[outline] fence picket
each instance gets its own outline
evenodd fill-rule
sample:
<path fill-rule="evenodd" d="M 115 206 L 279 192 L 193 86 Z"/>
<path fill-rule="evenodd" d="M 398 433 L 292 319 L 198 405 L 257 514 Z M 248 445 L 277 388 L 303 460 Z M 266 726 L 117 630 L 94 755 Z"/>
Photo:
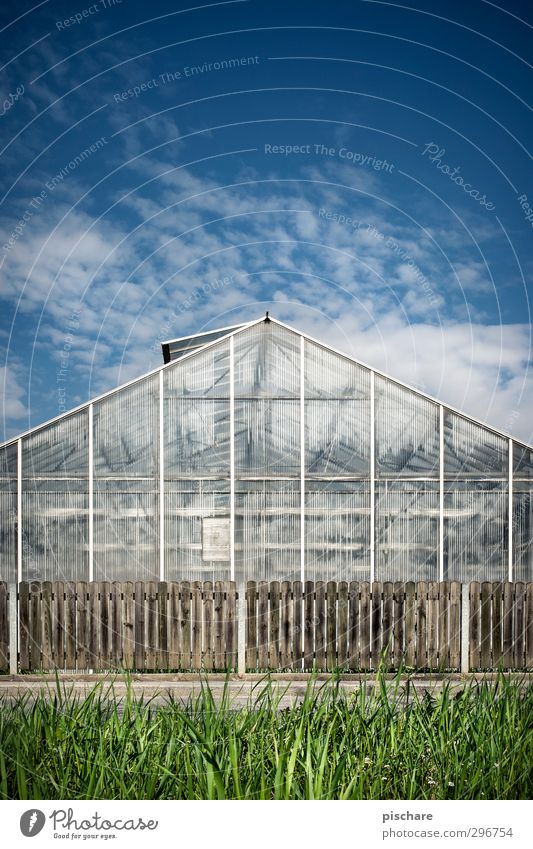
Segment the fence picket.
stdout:
<path fill-rule="evenodd" d="M 202 611 L 203 607 L 202 602 L 202 582 L 198 581 L 194 581 L 191 588 L 192 600 L 192 643 L 191 647 L 192 659 L 192 668 L 198 670 L 202 670 Z"/>
<path fill-rule="evenodd" d="M 272 581 L 270 584 L 270 629 L 269 652 L 269 663 L 272 668 L 278 668 L 280 661 L 279 645 L 280 631 L 280 585 L 278 581 Z"/>
<path fill-rule="evenodd" d="M 226 601 L 225 649 L 225 669 L 234 670 L 237 668 L 237 595 L 236 583 L 233 581 L 227 582 Z"/>
<path fill-rule="evenodd" d="M 7 582 L 0 581 L 0 670 L 5 671 L 9 670 L 9 594 Z"/>
<path fill-rule="evenodd" d="M 41 587 L 39 583 L 35 582 L 31 582 L 30 587 L 30 669 L 34 671 L 42 668 L 41 663 L 42 625 L 41 602 Z"/>
<path fill-rule="evenodd" d="M 450 588 L 449 627 L 449 665 L 451 670 L 458 670 L 460 666 L 461 642 L 461 583 L 456 581 L 450 581 Z M 468 635 L 464 635 L 464 639 L 468 640 Z"/>
<path fill-rule="evenodd" d="M 326 668 L 330 671 L 334 670 L 337 665 L 336 651 L 337 639 L 337 584 L 333 581 L 329 581 L 326 586 Z"/>
<path fill-rule="evenodd" d="M 416 626 L 416 664 L 418 669 L 427 669 L 428 665 L 427 650 L 427 586 L 426 582 L 421 581 L 417 583 Z"/>
<path fill-rule="evenodd" d="M 99 584 L 99 627 L 100 635 L 99 658 L 99 669 L 107 669 L 109 666 L 110 644 L 112 643 L 111 635 L 110 608 L 110 588 L 109 583 L 104 581 Z"/>
<path fill-rule="evenodd" d="M 313 666 L 314 658 L 314 582 L 310 581 L 306 581 L 304 585 L 304 669 L 310 670 Z"/>
<path fill-rule="evenodd" d="M 370 656 L 371 646 L 371 621 L 370 598 L 370 585 L 367 581 L 360 584 L 361 601 L 360 612 L 360 670 L 367 671 L 371 669 L 371 660 Z"/>
<path fill-rule="evenodd" d="M 30 667 L 30 599 L 29 586 L 27 582 L 21 582 L 19 586 L 18 596 L 19 606 L 19 667 L 20 671 L 27 671 Z"/>
<path fill-rule="evenodd" d="M 533 670 L 533 582 L 529 582 L 527 585 L 526 596 L 526 611 L 525 642 L 525 668 L 528 670 Z"/>
<path fill-rule="evenodd" d="M 513 665 L 513 586 L 512 582 L 504 582 L 503 587 L 503 606 L 502 629 L 503 634 L 502 657 L 502 664 L 504 669 L 512 669 Z"/>
<path fill-rule="evenodd" d="M 428 668 L 431 670 L 437 670 L 439 665 L 438 656 L 438 641 L 439 583 L 436 581 L 428 581 L 428 588 L 427 615 L 427 638 L 428 660 Z"/>
<path fill-rule="evenodd" d="M 315 663 L 317 670 L 325 670 L 326 663 L 325 642 L 326 638 L 325 627 L 325 613 L 326 587 L 324 581 L 317 581 L 315 585 Z"/>
<path fill-rule="evenodd" d="M 168 635 L 168 585 L 166 581 L 160 581 L 157 586 L 157 640 L 158 644 L 157 657 L 157 668 L 160 670 L 167 670 L 169 666 Z"/>
<path fill-rule="evenodd" d="M 448 581 L 443 581 L 438 586 L 438 667 L 442 672 L 450 667 L 450 643 L 448 635 L 449 621 L 450 586 Z"/>
<path fill-rule="evenodd" d="M 65 670 L 74 671 L 76 667 L 76 586 L 75 582 L 69 581 L 64 584 L 65 593 L 64 614 L 64 639 L 65 661 Z"/>
<path fill-rule="evenodd" d="M 246 669 L 250 670 L 258 668 L 257 639 L 257 586 L 255 581 L 248 581 L 246 589 Z"/>
<path fill-rule="evenodd" d="M 394 582 L 393 589 L 393 652 L 392 654 L 393 666 L 396 670 L 401 666 L 404 652 L 404 629 L 405 625 L 404 612 L 404 583 L 399 582 Z"/>
<path fill-rule="evenodd" d="M 204 635 L 204 644 L 203 667 L 207 670 L 212 670 L 214 667 L 214 646 L 213 623 L 213 607 L 214 603 L 212 582 L 206 580 L 203 585 L 203 591 Z"/>
<path fill-rule="evenodd" d="M 224 586 L 222 581 L 215 581 L 214 603 L 215 621 L 215 635 L 214 633 L 215 643 L 214 647 L 215 655 L 215 668 L 220 671 L 224 666 L 224 621 L 225 617 L 224 592 Z"/>
<path fill-rule="evenodd" d="M 385 668 L 389 669 L 393 667 L 393 617 L 394 603 L 393 584 L 388 581 L 383 583 L 383 587 L 382 591 L 383 595 L 382 632 L 382 655 Z"/>
<path fill-rule="evenodd" d="M 169 616 L 168 632 L 169 644 L 169 669 L 176 670 L 180 668 L 180 646 L 179 642 L 180 630 L 180 613 L 179 582 L 173 581 L 168 584 L 169 602 L 168 612 Z"/>
<path fill-rule="evenodd" d="M 483 669 L 491 669 L 493 662 L 496 667 L 501 661 L 502 645 L 502 582 L 482 582 L 481 586 L 480 651 L 480 664 Z"/>
<path fill-rule="evenodd" d="M 359 582 L 355 581 L 351 581 L 349 585 L 349 596 L 348 653 L 349 651 L 348 666 L 349 670 L 358 670 L 360 667 L 359 642 L 359 594 L 360 596 Z"/>
<path fill-rule="evenodd" d="M 406 666 L 413 669 L 417 667 L 416 650 L 416 586 L 414 582 L 407 582 L 405 586 L 405 662 Z"/>
<path fill-rule="evenodd" d="M 337 665 L 340 669 L 346 669 L 348 658 L 348 583 L 345 581 L 340 581 L 338 585 L 338 612 Z"/>
<path fill-rule="evenodd" d="M 78 671 L 86 669 L 89 665 L 88 660 L 88 597 L 87 582 L 76 582 L 76 645 L 77 649 L 76 666 Z"/>
<path fill-rule="evenodd" d="M 524 669 L 525 663 L 525 631 L 524 627 L 525 595 L 525 584 L 517 581 L 514 585 L 514 634 L 513 657 L 513 668 L 518 669 Z"/>
<path fill-rule="evenodd" d="M 269 626 L 269 587 L 268 583 L 264 581 L 260 581 L 258 587 L 258 665 L 259 669 L 267 669 L 269 665 L 269 657 L 268 653 L 269 639 L 268 624 Z"/>
<path fill-rule="evenodd" d="M 291 582 L 284 580 L 281 584 L 280 625 L 280 665 L 282 669 L 288 669 L 291 665 L 291 635 L 292 619 L 291 614 L 292 602 L 291 593 L 292 587 Z"/>
<path fill-rule="evenodd" d="M 52 583 L 48 580 L 41 583 L 41 614 L 42 620 L 41 624 L 42 646 L 42 668 L 46 670 L 54 668 L 53 653 L 53 627 L 52 623 L 53 617 Z"/>
<path fill-rule="evenodd" d="M 377 670 L 380 662 L 381 656 L 382 626 L 382 617 L 381 613 L 382 601 L 382 586 L 381 582 L 374 581 L 371 586 L 371 647 L 370 651 L 371 655 L 371 669 Z"/>
<path fill-rule="evenodd" d="M 141 582 L 135 582 L 134 589 L 134 635 L 135 641 L 134 660 L 135 668 L 140 671 L 144 670 L 145 662 L 145 584 Z"/>
<path fill-rule="evenodd" d="M 469 633 L 468 637 L 469 647 L 469 669 L 472 671 L 480 668 L 481 664 L 480 642 L 481 600 L 480 592 L 481 592 L 480 582 L 471 582 L 469 590 Z"/>
<path fill-rule="evenodd" d="M 124 669 L 129 670 L 134 669 L 135 655 L 135 627 L 134 584 L 130 581 L 122 583 L 123 601 L 122 634 L 122 665 Z"/>
<path fill-rule="evenodd" d="M 53 666 L 57 669 L 65 669 L 65 659 L 64 655 L 65 645 L 65 599 L 64 584 L 61 580 L 52 583 L 52 596 L 53 600 L 52 607 L 52 648 Z"/>
<path fill-rule="evenodd" d="M 303 634 L 302 617 L 303 595 L 303 587 L 302 582 L 298 580 L 293 583 L 293 621 L 292 644 L 292 668 L 295 670 L 301 670 L 302 666 L 302 656 Z"/>
<path fill-rule="evenodd" d="M 180 590 L 181 612 L 181 632 L 180 636 L 181 658 L 180 667 L 187 670 L 191 670 L 191 636 L 190 613 L 191 590 L 189 581 L 182 581 Z"/>

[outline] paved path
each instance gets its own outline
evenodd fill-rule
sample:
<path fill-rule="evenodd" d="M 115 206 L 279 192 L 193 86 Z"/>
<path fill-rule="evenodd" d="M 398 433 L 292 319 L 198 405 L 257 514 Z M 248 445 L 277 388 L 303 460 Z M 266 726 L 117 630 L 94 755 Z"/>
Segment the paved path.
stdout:
<path fill-rule="evenodd" d="M 152 699 L 155 704 L 163 704 L 170 699 L 180 702 L 184 702 L 199 695 L 207 680 L 216 702 L 221 700 L 227 676 L 214 674 L 203 676 L 196 674 L 169 675 L 161 674 L 132 675 L 128 681 L 123 675 L 81 675 L 62 675 L 58 678 L 62 693 L 85 697 L 100 683 L 103 693 L 118 700 L 125 698 L 129 685 L 135 698 Z M 17 675 L 0 677 L 0 696 L 10 700 L 25 694 L 32 700 L 39 694 L 52 698 L 57 694 L 57 683 L 54 676 Z M 467 675 L 452 674 L 448 675 L 414 675 L 409 677 L 409 688 L 420 695 L 426 692 L 437 694 L 448 681 L 452 691 L 459 691 L 470 683 L 495 680 L 498 676 L 494 674 L 471 674 Z M 302 701 L 311 676 L 296 673 L 291 675 L 273 674 L 269 678 L 273 689 L 279 699 L 278 708 L 285 708 Z M 265 675 L 247 674 L 241 678 L 230 675 L 227 680 L 231 707 L 235 708 L 244 706 L 266 687 L 268 679 Z M 369 688 L 374 688 L 376 676 L 368 675 L 344 675 L 340 681 L 340 687 L 347 694 L 357 692 L 365 682 Z M 507 674 L 506 676 L 526 687 L 533 683 L 533 674 Z M 327 675 L 317 675 L 311 685 L 315 691 L 332 679 Z M 395 676 L 386 676 L 387 686 L 393 688 L 397 685 Z M 406 686 L 407 678 L 400 683 L 403 690 Z"/>

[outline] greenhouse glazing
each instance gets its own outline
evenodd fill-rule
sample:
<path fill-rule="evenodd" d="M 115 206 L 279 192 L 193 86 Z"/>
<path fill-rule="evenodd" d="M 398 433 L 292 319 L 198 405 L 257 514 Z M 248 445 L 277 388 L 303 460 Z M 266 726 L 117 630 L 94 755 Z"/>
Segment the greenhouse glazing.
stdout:
<path fill-rule="evenodd" d="M 185 344 L 167 343 L 165 366 L 0 446 L 0 579 L 5 580 L 383 580 L 533 580 L 531 545 L 533 466 L 533 449 L 446 406 L 273 319 L 265 319 L 192 339 Z"/>

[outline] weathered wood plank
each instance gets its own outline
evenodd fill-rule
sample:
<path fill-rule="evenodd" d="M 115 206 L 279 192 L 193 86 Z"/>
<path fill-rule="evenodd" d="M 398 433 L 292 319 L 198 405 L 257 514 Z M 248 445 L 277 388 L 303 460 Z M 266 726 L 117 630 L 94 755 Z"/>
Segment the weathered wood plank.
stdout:
<path fill-rule="evenodd" d="M 86 581 L 76 582 L 76 664 L 77 672 L 89 668 L 88 655 L 88 590 Z"/>
<path fill-rule="evenodd" d="M 180 668 L 190 670 L 192 661 L 191 652 L 191 624 L 190 619 L 191 611 L 190 607 L 191 601 L 191 590 L 189 581 L 182 581 L 180 587 L 180 646 L 181 650 L 180 657 L 181 657 Z"/>
<path fill-rule="evenodd" d="M 30 615 L 29 586 L 27 582 L 20 582 L 18 592 L 19 597 L 18 600 L 19 604 L 18 608 L 19 614 L 19 667 L 20 671 L 27 671 L 30 667 Z"/>
<path fill-rule="evenodd" d="M 526 588 L 524 582 L 516 582 L 514 585 L 514 634 L 513 657 L 513 668 L 518 669 L 524 669 L 525 663 L 525 624 L 524 615 L 526 603 L 525 590 Z"/>
<path fill-rule="evenodd" d="M 99 656 L 100 632 L 99 599 L 99 586 L 98 582 L 90 582 L 88 586 L 89 602 L 89 620 L 88 659 L 90 668 L 97 670 L 101 669 Z"/>
<path fill-rule="evenodd" d="M 31 582 L 30 587 L 30 669 L 34 671 L 42 668 L 41 659 L 42 629 L 41 600 L 41 585 L 37 582 Z"/>
<path fill-rule="evenodd" d="M 192 615 L 192 641 L 191 645 L 192 661 L 192 668 L 198 670 L 202 670 L 202 622 L 203 616 L 202 587 L 202 582 L 198 581 L 194 581 L 191 588 L 192 600 L 191 599 Z"/>
<path fill-rule="evenodd" d="M 360 669 L 368 672 L 371 668 L 371 611 L 370 582 L 362 582 L 360 585 Z"/>
<path fill-rule="evenodd" d="M 491 669 L 493 660 L 493 649 L 495 663 L 498 664 L 501 653 L 500 645 L 501 641 L 501 608 L 500 604 L 501 596 L 499 592 L 502 584 L 483 581 L 481 585 L 480 632 L 480 664 L 482 669 Z"/>
<path fill-rule="evenodd" d="M 280 622 L 280 665 L 282 669 L 288 669 L 291 665 L 291 633 L 292 619 L 291 615 L 292 601 L 291 582 L 284 580 L 281 585 Z"/>
<path fill-rule="evenodd" d="M 135 646 L 134 657 L 135 669 L 142 671 L 145 667 L 145 584 L 142 582 L 135 582 L 134 587 L 134 630 Z"/>
<path fill-rule="evenodd" d="M 449 581 L 443 581 L 438 586 L 438 668 L 442 671 L 449 669 L 450 663 L 449 617 L 450 595 L 450 586 Z"/>
<path fill-rule="evenodd" d="M 109 668 L 110 650 L 112 643 L 110 607 L 110 587 L 109 582 L 104 581 L 98 583 L 99 591 L 99 625 L 100 635 L 99 658 L 99 668 L 104 669 Z"/>
<path fill-rule="evenodd" d="M 76 584 L 72 581 L 65 582 L 64 627 L 65 670 L 75 671 L 76 667 Z"/>
<path fill-rule="evenodd" d="M 326 586 L 326 666 L 329 671 L 333 671 L 337 665 L 337 647 L 336 643 L 337 637 L 337 584 L 333 581 L 329 581 Z"/>
<path fill-rule="evenodd" d="M 525 643 L 525 668 L 528 670 L 533 670 L 533 582 L 528 582 L 526 588 L 526 607 L 525 618 L 526 622 Z"/>
<path fill-rule="evenodd" d="M 246 590 L 246 670 L 255 670 L 258 666 L 257 637 L 257 585 L 255 581 L 247 581 Z"/>
<path fill-rule="evenodd" d="M 269 594 L 270 608 L 270 618 L 269 661 L 271 668 L 276 669 L 279 667 L 280 659 L 280 585 L 278 581 L 272 581 L 270 584 Z"/>
<path fill-rule="evenodd" d="M 303 636 L 302 611 L 303 603 L 303 583 L 298 580 L 293 583 L 293 621 L 292 644 L 292 668 L 295 670 L 301 670 L 302 666 Z"/>
<path fill-rule="evenodd" d="M 461 584 L 457 581 L 450 581 L 450 588 L 449 625 L 449 665 L 451 670 L 459 670 L 461 659 L 461 605 L 462 601 L 461 594 Z M 463 639 L 468 640 L 468 634 L 465 634 Z"/>
<path fill-rule="evenodd" d="M 157 586 L 154 581 L 145 582 L 146 627 L 146 635 L 145 670 L 155 671 L 157 667 L 156 663 L 157 653 Z"/>
<path fill-rule="evenodd" d="M 180 646 L 179 642 L 180 632 L 180 614 L 179 583 L 175 581 L 171 581 L 168 586 L 169 598 L 169 625 L 168 629 L 169 637 L 169 658 L 168 662 L 170 670 L 177 670 L 180 666 Z"/>
<path fill-rule="evenodd" d="M 514 600 L 513 583 L 505 581 L 503 585 L 503 607 L 502 630 L 503 641 L 502 650 L 502 664 L 504 669 L 512 669 L 513 665 L 513 602 Z"/>
<path fill-rule="evenodd" d="M 382 647 L 381 652 L 385 668 L 390 670 L 393 666 L 393 617 L 394 599 L 393 584 L 388 581 L 384 582 L 382 591 L 383 597 L 382 628 Z"/>
<path fill-rule="evenodd" d="M 122 661 L 123 641 L 122 628 L 123 616 L 122 612 L 123 606 L 123 602 L 122 583 L 115 581 L 110 584 L 111 632 L 110 655 L 110 667 L 117 670 L 121 669 L 123 664 Z"/>
<path fill-rule="evenodd" d="M 416 648 L 417 650 L 416 631 L 416 623 L 417 619 L 416 612 L 417 608 L 416 599 L 416 585 L 413 581 L 405 583 L 405 599 L 404 603 L 405 611 L 405 648 L 404 661 L 406 666 L 410 669 L 415 669 L 417 665 Z"/>
<path fill-rule="evenodd" d="M 317 670 L 325 670 L 326 665 L 325 642 L 326 637 L 325 628 L 325 609 L 326 587 L 323 581 L 317 581 L 315 584 L 315 665 Z"/>
<path fill-rule="evenodd" d="M 228 670 L 237 670 L 237 639 L 238 635 L 237 628 L 237 587 L 235 581 L 228 581 L 226 584 L 226 612 L 225 635 L 225 668 Z"/>
<path fill-rule="evenodd" d="M 377 670 L 381 660 L 382 628 L 382 617 L 381 613 L 382 603 L 382 583 L 377 581 L 373 581 L 371 591 L 371 668 Z"/>
<path fill-rule="evenodd" d="M 427 644 L 427 585 L 425 581 L 421 581 L 416 584 L 417 605 L 416 603 L 416 669 L 428 669 Z"/>
<path fill-rule="evenodd" d="M 346 669 L 348 661 L 348 584 L 345 580 L 338 583 L 338 613 L 337 660 L 337 664 L 340 669 Z"/>
<path fill-rule="evenodd" d="M 41 583 L 41 605 L 42 627 L 42 669 L 52 669 L 54 665 L 53 654 L 53 610 L 52 583 L 48 580 Z"/>
<path fill-rule="evenodd" d="M 52 624 L 51 643 L 53 663 L 54 668 L 63 670 L 65 667 L 64 648 L 65 642 L 64 637 L 65 615 L 64 590 L 64 583 L 61 581 L 55 581 L 52 585 Z"/>
<path fill-rule="evenodd" d="M 215 585 L 214 602 L 215 624 L 214 632 L 215 646 L 214 644 L 215 658 L 214 662 L 216 670 L 223 670 L 224 666 L 224 621 L 225 617 L 224 592 L 224 583 L 216 580 Z"/>
<path fill-rule="evenodd" d="M 313 668 L 314 658 L 314 582 L 310 581 L 305 581 L 304 588 L 304 669 L 309 670 Z"/>
<path fill-rule="evenodd" d="M 122 582 L 123 607 L 121 637 L 121 653 L 122 651 L 121 663 L 124 669 L 130 670 L 134 668 L 135 658 L 135 623 L 134 584 L 130 581 Z"/>
<path fill-rule="evenodd" d="M 360 670 L 359 631 L 359 600 L 360 590 L 358 581 L 351 581 L 349 585 L 349 591 L 348 648 L 349 655 L 348 660 L 348 668 L 352 671 Z"/>
<path fill-rule="evenodd" d="M 203 585 L 203 612 L 204 634 L 203 666 L 205 670 L 212 670 L 214 667 L 214 628 L 213 624 L 214 612 L 214 607 L 213 584 L 209 581 L 205 581 Z"/>
<path fill-rule="evenodd" d="M 439 585 L 438 581 L 428 581 L 428 588 L 427 615 L 427 636 L 428 658 L 428 668 L 431 670 L 437 670 L 439 665 L 438 660 L 438 619 L 439 607 L 438 603 L 439 597 Z"/>
<path fill-rule="evenodd" d="M 269 656 L 268 652 L 269 644 L 269 587 L 268 583 L 264 581 L 260 581 L 258 587 L 258 667 L 262 670 L 267 669 L 269 665 Z"/>
<path fill-rule="evenodd" d="M 404 582 L 396 581 L 393 586 L 393 645 L 392 660 L 394 669 L 398 669 L 402 666 L 404 651 L 404 628 L 405 624 L 404 615 Z"/>
<path fill-rule="evenodd" d="M 501 665 L 502 661 L 503 639 L 503 629 L 502 625 L 503 607 L 503 583 L 500 581 L 495 581 L 492 586 L 492 662 L 494 669 L 498 669 Z"/>
<path fill-rule="evenodd" d="M 472 672 L 481 667 L 480 637 L 481 617 L 481 587 L 479 582 L 471 582 L 469 590 L 469 633 L 468 637 L 469 643 L 469 667 Z"/>
<path fill-rule="evenodd" d="M 9 594 L 7 582 L 0 581 L 0 670 L 5 671 L 9 670 Z"/>
<path fill-rule="evenodd" d="M 169 666 L 168 661 L 169 654 L 168 643 L 168 585 L 166 581 L 160 581 L 157 585 L 157 601 L 158 635 L 157 668 L 160 670 L 168 670 Z"/>

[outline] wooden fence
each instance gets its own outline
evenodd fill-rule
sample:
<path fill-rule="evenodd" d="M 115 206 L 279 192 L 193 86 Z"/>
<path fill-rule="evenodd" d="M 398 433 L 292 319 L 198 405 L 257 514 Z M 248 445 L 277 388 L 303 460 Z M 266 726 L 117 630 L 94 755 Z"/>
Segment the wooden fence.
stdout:
<path fill-rule="evenodd" d="M 127 669 L 141 671 L 176 670 L 333 670 L 362 671 L 375 669 L 380 661 L 389 671 L 403 665 L 411 669 L 441 671 L 489 669 L 533 669 L 533 583 L 471 583 L 469 588 L 456 582 L 338 582 L 250 582 L 240 599 L 235 582 L 65 582 L 21 583 L 17 588 L 0 582 L 0 671 Z"/>

